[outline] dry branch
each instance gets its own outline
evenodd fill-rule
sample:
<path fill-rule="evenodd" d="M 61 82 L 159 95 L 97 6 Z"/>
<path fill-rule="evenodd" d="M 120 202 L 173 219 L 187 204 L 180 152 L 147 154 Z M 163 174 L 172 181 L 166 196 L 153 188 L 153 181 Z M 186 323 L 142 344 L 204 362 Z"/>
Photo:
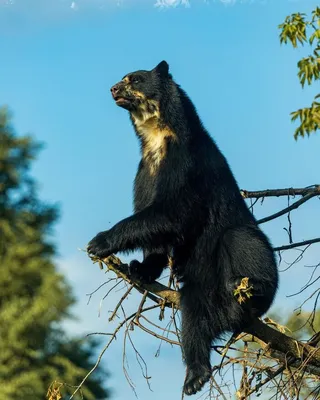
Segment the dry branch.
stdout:
<path fill-rule="evenodd" d="M 116 273 L 118 277 L 120 277 L 126 281 L 130 284 L 134 284 L 135 288 L 139 291 L 143 293 L 146 291 L 148 292 L 147 296 L 149 297 L 149 293 L 157 297 L 158 302 L 162 302 L 164 300 L 166 304 L 171 307 L 172 303 L 177 309 L 179 306 L 179 293 L 158 282 L 154 282 L 149 284 L 139 282 L 129 274 L 128 266 L 127 264 L 123 264 L 119 258 L 113 255 L 105 259 L 101 260 L 109 269 Z M 153 298 L 150 298 L 154 301 L 157 301 Z"/>
<path fill-rule="evenodd" d="M 319 186 L 300 199 L 284 209 L 267 217 L 261 219 L 257 221 L 260 224 L 265 223 L 272 220 L 277 218 L 297 208 L 312 198 L 320 195 L 320 186 Z"/>
<path fill-rule="evenodd" d="M 243 197 L 246 198 L 256 199 L 268 197 L 272 197 L 293 196 L 306 196 L 307 194 L 314 193 L 316 192 L 319 196 L 320 194 L 320 185 L 313 185 L 308 187 L 302 188 L 296 188 L 274 189 L 269 189 L 258 191 L 252 191 L 242 190 L 240 191 Z"/>
<path fill-rule="evenodd" d="M 291 243 L 290 244 L 277 247 L 274 247 L 274 251 L 280 251 L 292 249 L 298 247 L 306 246 L 309 245 L 320 242 L 320 237 L 318 238 L 316 238 L 303 241 L 299 242 Z"/>

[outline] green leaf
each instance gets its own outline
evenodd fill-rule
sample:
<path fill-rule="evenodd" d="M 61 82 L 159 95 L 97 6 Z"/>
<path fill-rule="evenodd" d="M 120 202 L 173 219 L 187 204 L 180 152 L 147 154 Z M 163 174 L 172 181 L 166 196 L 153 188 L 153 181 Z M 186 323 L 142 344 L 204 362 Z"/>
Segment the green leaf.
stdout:
<path fill-rule="evenodd" d="M 291 119 L 293 122 L 299 119 L 300 124 L 296 129 L 294 135 L 295 140 L 300 136 L 303 137 L 307 134 L 308 136 L 312 133 L 320 129 L 320 103 L 315 101 L 314 101 L 310 107 L 301 109 L 291 113 Z M 317 95 L 316 98 L 320 98 L 320 95 Z"/>

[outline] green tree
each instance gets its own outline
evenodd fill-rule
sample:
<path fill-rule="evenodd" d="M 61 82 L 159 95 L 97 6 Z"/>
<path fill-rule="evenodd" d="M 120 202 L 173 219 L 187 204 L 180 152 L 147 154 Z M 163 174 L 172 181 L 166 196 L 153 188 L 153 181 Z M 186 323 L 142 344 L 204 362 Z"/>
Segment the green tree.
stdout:
<path fill-rule="evenodd" d="M 315 308 L 312 312 L 305 311 L 300 308 L 289 315 L 284 315 L 279 309 L 279 312 L 272 315 L 272 319 L 281 323 L 280 328 L 283 328 L 291 337 L 305 342 L 317 344 L 319 342 L 320 328 L 320 310 Z M 296 386 L 294 389 L 290 383 L 291 375 L 289 374 L 285 374 L 276 380 L 279 381 L 286 382 L 287 390 L 288 394 L 293 398 L 295 398 L 295 392 L 299 386 L 299 399 L 318 399 L 320 387 L 319 384 L 319 379 L 315 378 L 315 375 L 306 374 L 305 371 L 301 371 L 295 370 L 295 376 Z M 276 397 L 277 390 L 273 389 L 274 395 Z"/>
<path fill-rule="evenodd" d="M 312 13 L 309 20 L 305 14 L 301 13 L 295 13 L 286 17 L 285 21 L 279 26 L 280 31 L 280 42 L 287 44 L 289 41 L 295 49 L 300 45 L 308 44 L 311 49 L 312 53 L 298 61 L 298 76 L 303 89 L 306 84 L 310 85 L 316 81 L 320 80 L 320 9 L 318 6 Z M 294 135 L 295 139 L 307 135 L 320 129 L 320 92 L 315 97 L 310 107 L 302 108 L 291 113 L 292 121 L 299 120 L 300 124 L 296 129 Z"/>
<path fill-rule="evenodd" d="M 29 136 L 18 137 L 11 125 L 8 111 L 3 107 L 0 111 L 0 264 L 1 268 L 0 285 L 0 400 L 30 399 L 35 400 L 45 399 L 50 383 L 56 380 L 67 385 L 56 384 L 53 399 L 61 399 L 74 391 L 74 386 L 78 385 L 84 376 L 93 365 L 94 353 L 96 342 L 90 341 L 82 342 L 79 338 L 68 339 L 58 324 L 69 316 L 69 308 L 74 302 L 70 289 L 62 275 L 58 273 L 52 260 L 56 248 L 50 240 L 51 229 L 58 216 L 56 206 L 45 204 L 38 199 L 35 182 L 29 174 L 30 167 L 41 146 Z M 103 370 L 88 380 L 82 388 L 82 393 L 86 399 L 106 399 L 109 395 L 102 383 L 107 374 Z"/>
<path fill-rule="evenodd" d="M 310 312 L 301 310 L 295 312 L 288 316 L 286 320 L 285 319 L 284 324 L 292 333 L 292 337 L 296 338 L 297 340 L 301 340 L 312 337 L 314 335 L 318 332 L 320 332 L 320 309 Z"/>

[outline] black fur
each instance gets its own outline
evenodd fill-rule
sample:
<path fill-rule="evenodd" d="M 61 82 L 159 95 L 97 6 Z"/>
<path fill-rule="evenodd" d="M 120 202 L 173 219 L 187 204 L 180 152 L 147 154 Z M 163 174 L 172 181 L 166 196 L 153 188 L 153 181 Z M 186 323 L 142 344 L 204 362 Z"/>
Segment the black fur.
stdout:
<path fill-rule="evenodd" d="M 144 250 L 144 259 L 142 263 L 135 260 L 131 263 L 131 271 L 146 281 L 157 279 L 168 263 L 168 254 L 173 255 L 174 269 L 183 284 L 181 292 L 182 330 L 182 346 L 187 369 L 184 391 L 187 395 L 196 393 L 211 376 L 210 352 L 211 344 L 225 332 L 242 332 L 254 317 L 259 317 L 267 311 L 273 300 L 278 286 L 278 274 L 272 247 L 243 200 L 237 184 L 225 158 L 203 126 L 194 106 L 186 94 L 173 80 L 168 71 L 168 64 L 164 61 L 151 71 L 139 71 L 129 74 L 120 82 L 112 88 L 112 93 L 118 105 L 130 111 L 131 118 L 142 146 L 142 155 L 146 149 L 149 137 L 154 130 L 138 129 L 138 122 L 146 119 L 148 125 L 155 119 L 158 132 L 171 132 L 163 142 L 164 156 L 152 171 L 151 165 L 158 158 L 142 156 L 135 181 L 134 196 L 135 214 L 117 223 L 112 229 L 98 234 L 88 245 L 88 252 L 104 258 L 115 252 L 139 249 Z M 234 290 L 243 277 L 248 277 L 254 296 L 241 305 L 235 299 Z"/>

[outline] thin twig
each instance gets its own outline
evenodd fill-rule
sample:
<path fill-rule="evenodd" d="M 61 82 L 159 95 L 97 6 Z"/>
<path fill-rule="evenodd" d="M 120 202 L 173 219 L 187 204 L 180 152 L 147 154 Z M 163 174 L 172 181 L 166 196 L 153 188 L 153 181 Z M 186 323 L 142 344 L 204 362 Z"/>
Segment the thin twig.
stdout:
<path fill-rule="evenodd" d="M 278 212 L 271 215 L 267 217 L 265 217 L 257 221 L 258 224 L 262 224 L 277 218 L 297 208 L 312 198 L 320 195 L 320 185 L 319 187 L 306 195 L 299 200 L 293 203 L 289 206 Z"/>
<path fill-rule="evenodd" d="M 134 284 L 131 284 L 128 289 L 121 298 L 108 320 L 111 322 L 115 316 L 120 306 L 125 299 L 129 294 L 134 286 Z"/>
<path fill-rule="evenodd" d="M 303 241 L 281 246 L 277 247 L 274 247 L 274 251 L 279 251 L 291 249 L 298 247 L 304 246 L 320 242 L 320 237 L 318 238 L 316 238 Z"/>
<path fill-rule="evenodd" d="M 71 396 L 68 400 L 71 400 L 75 395 L 81 388 L 91 374 L 96 370 L 99 365 L 104 354 L 111 344 L 116 337 L 117 334 L 120 330 L 126 323 L 129 320 L 134 317 L 135 317 L 136 313 L 137 312 L 135 312 L 128 317 L 118 325 L 118 326 L 112 335 L 111 339 L 109 341 L 102 350 L 98 357 L 97 361 L 93 367 L 87 374 L 83 379 Z M 153 305 L 141 310 L 141 313 L 147 311 L 152 310 L 159 307 L 159 305 Z"/>

